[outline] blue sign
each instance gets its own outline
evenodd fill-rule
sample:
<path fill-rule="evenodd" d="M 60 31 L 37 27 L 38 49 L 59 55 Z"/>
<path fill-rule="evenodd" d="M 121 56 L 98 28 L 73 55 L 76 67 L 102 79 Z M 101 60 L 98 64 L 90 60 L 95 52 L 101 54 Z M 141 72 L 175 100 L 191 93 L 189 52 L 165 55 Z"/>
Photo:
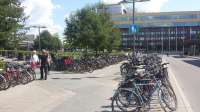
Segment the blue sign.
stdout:
<path fill-rule="evenodd" d="M 137 33 L 139 30 L 139 26 L 134 24 L 132 25 L 130 25 L 129 32 L 132 33 Z"/>

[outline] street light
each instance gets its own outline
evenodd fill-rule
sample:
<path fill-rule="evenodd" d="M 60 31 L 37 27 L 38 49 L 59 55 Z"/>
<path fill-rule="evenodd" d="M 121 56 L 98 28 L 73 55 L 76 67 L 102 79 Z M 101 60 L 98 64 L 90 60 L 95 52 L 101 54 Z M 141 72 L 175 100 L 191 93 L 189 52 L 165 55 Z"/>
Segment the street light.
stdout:
<path fill-rule="evenodd" d="M 118 4 L 131 3 L 132 3 L 133 7 L 133 11 L 132 16 L 133 18 L 132 21 L 133 26 L 135 22 L 134 23 L 134 18 L 135 14 L 134 16 L 135 10 L 135 2 L 142 2 L 151 1 L 149 0 L 123 0 L 118 3 Z M 135 32 L 133 35 L 134 42 L 134 46 L 133 50 L 135 51 Z"/>
<path fill-rule="evenodd" d="M 40 29 L 43 28 L 48 28 L 46 26 L 34 25 L 35 26 L 31 26 L 31 28 L 37 28 L 39 33 L 39 37 L 38 35 L 39 39 L 38 38 L 39 41 L 39 49 L 41 52 L 41 44 L 40 33 Z"/>

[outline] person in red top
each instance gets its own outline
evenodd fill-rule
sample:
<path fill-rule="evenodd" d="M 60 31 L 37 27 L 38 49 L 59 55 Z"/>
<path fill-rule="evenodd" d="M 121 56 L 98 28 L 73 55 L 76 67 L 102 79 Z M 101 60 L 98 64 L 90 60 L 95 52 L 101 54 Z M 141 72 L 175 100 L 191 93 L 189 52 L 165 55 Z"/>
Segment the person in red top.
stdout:
<path fill-rule="evenodd" d="M 66 57 L 64 60 L 64 64 L 67 65 L 73 64 L 72 63 L 72 61 L 70 57 Z"/>
<path fill-rule="evenodd" d="M 66 57 L 64 60 L 65 69 L 69 69 L 69 68 L 72 63 L 72 61 L 70 57 Z"/>

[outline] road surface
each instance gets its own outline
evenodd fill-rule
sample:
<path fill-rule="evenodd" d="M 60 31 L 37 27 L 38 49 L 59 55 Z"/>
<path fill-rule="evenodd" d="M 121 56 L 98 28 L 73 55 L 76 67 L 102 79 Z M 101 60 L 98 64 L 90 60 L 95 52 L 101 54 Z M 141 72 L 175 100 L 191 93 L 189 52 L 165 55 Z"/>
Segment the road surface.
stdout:
<path fill-rule="evenodd" d="M 194 112 L 200 112 L 200 108 L 199 104 L 200 100 L 200 58 L 194 57 L 187 57 L 173 56 L 169 56 L 171 57 L 166 57 L 166 60 L 170 63 L 170 67 L 172 71 L 175 75 L 177 81 L 179 85 L 182 90 L 182 91 L 187 99 L 191 107 Z"/>

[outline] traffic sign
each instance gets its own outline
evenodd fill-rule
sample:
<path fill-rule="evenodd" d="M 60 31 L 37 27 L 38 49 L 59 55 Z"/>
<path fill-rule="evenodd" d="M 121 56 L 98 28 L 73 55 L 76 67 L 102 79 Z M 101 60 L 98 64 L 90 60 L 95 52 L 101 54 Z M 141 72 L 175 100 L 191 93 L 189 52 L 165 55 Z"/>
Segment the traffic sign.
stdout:
<path fill-rule="evenodd" d="M 135 33 L 139 32 L 139 26 L 134 24 L 132 24 L 131 26 L 130 24 L 129 31 L 131 33 Z"/>

